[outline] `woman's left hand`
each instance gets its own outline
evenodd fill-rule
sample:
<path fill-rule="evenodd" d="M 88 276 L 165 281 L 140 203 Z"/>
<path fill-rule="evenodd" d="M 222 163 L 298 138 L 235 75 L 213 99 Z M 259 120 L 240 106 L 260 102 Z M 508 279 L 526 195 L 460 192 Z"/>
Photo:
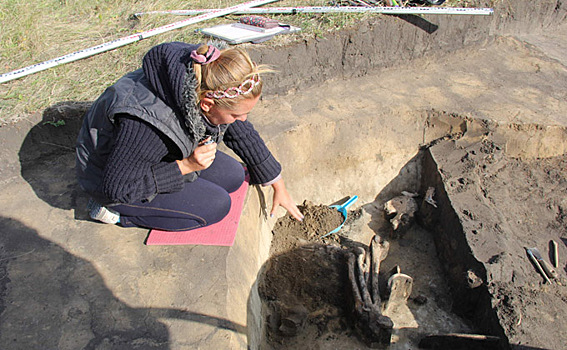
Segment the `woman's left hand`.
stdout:
<path fill-rule="evenodd" d="M 302 221 L 304 217 L 291 197 L 286 188 L 282 177 L 277 182 L 273 183 L 272 186 L 274 191 L 272 208 L 270 216 L 273 216 L 278 206 L 283 206 L 296 220 Z"/>

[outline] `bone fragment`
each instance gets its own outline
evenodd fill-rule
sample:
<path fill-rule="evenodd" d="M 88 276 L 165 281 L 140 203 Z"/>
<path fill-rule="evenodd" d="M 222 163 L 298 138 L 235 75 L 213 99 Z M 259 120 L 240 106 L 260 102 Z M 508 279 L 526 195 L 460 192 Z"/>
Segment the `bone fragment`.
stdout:
<path fill-rule="evenodd" d="M 371 297 L 368 289 L 368 285 L 365 279 L 365 269 L 364 264 L 366 252 L 363 248 L 358 248 L 357 250 L 359 253 L 357 258 L 358 274 L 358 281 L 361 293 L 363 303 L 368 308 L 372 303 Z"/>
<path fill-rule="evenodd" d="M 380 304 L 372 302 L 371 292 L 378 293 L 378 288 L 372 286 L 372 291 L 369 290 L 368 280 L 364 278 L 365 272 L 372 275 L 372 284 L 377 278 L 377 273 L 380 267 L 374 264 L 375 258 L 380 262 L 380 257 L 385 258 L 387 252 L 379 251 L 375 254 L 371 252 L 368 254 L 364 248 L 359 248 L 353 253 L 348 253 L 348 275 L 353 297 L 353 308 L 354 326 L 358 333 L 370 348 L 383 348 L 390 344 L 392 335 L 393 323 L 390 318 L 381 314 L 380 309 Z M 370 254 L 370 261 L 367 260 Z"/>
<path fill-rule="evenodd" d="M 371 294 L 374 305 L 380 307 L 381 301 L 379 290 L 379 271 L 381 262 L 387 257 L 389 250 L 389 244 L 387 241 L 383 241 L 378 235 L 375 235 L 371 242 L 371 258 L 372 262 L 371 271 Z"/>
<path fill-rule="evenodd" d="M 558 250 L 558 246 L 556 242 L 553 240 L 551 240 L 552 252 L 552 260 L 553 266 L 554 268 L 558 268 L 559 264 Z"/>
<path fill-rule="evenodd" d="M 435 188 L 433 187 L 429 187 L 425 194 L 424 201 L 425 202 L 431 205 L 436 208 L 437 208 L 436 202 L 433 198 L 433 197 L 435 193 Z"/>
<path fill-rule="evenodd" d="M 428 349 L 455 349 L 484 350 L 494 350 L 499 349 L 500 338 L 495 336 L 472 334 L 453 333 L 449 334 L 442 334 L 428 335 L 421 340 L 419 344 L 419 348 Z"/>
<path fill-rule="evenodd" d="M 348 274 L 350 285 L 352 292 L 354 300 L 354 309 L 356 315 L 362 313 L 363 303 L 359 287 L 358 287 L 356 275 L 355 270 L 356 258 L 354 254 L 350 253 L 348 255 Z"/>
<path fill-rule="evenodd" d="M 371 254 L 372 253 L 368 252 L 365 254 L 364 269 L 364 277 L 365 281 L 367 284 L 371 282 Z"/>
<path fill-rule="evenodd" d="M 401 191 L 402 195 L 409 197 L 417 197 L 420 196 L 416 193 L 405 191 Z"/>
<path fill-rule="evenodd" d="M 399 266 L 395 266 L 389 279 L 388 280 L 389 297 L 388 301 L 388 305 L 386 305 L 386 309 L 389 309 L 389 304 L 396 303 L 401 303 L 405 304 L 411 293 L 413 286 L 413 278 L 405 274 L 401 273 L 401 270 Z"/>

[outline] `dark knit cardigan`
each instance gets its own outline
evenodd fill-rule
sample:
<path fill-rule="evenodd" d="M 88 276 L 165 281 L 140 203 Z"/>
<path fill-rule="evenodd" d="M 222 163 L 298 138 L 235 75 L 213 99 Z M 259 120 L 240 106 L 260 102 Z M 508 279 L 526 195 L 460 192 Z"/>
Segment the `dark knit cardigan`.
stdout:
<path fill-rule="evenodd" d="M 137 200 L 153 198 L 156 194 L 176 192 L 183 188 L 184 179 L 174 159 L 180 159 L 179 151 L 175 145 L 162 134 L 149 124 L 126 115 L 118 115 L 119 129 L 116 142 L 105 167 L 103 182 L 103 191 L 105 195 L 111 202 L 120 203 L 131 203 Z M 224 137 L 224 142 L 247 164 L 251 177 L 251 183 L 267 183 L 280 175 L 281 167 L 269 151 L 250 122 L 237 121 L 228 127 Z"/>

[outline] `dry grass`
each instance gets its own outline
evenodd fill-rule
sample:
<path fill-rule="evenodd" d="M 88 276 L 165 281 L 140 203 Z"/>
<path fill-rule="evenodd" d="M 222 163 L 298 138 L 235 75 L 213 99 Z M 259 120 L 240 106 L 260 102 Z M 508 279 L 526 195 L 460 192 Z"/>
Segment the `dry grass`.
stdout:
<path fill-rule="evenodd" d="M 5 73 L 136 33 L 155 28 L 187 18 L 173 15 L 146 15 L 135 21 L 128 19 L 133 13 L 160 10 L 173 10 L 193 8 L 222 8 L 245 2 L 233 0 L 194 0 L 190 2 L 177 0 L 143 0 L 133 1 L 117 0 L 113 1 L 97 0 L 1 0 L 0 5 L 0 72 Z M 139 67 L 142 56 L 152 46 L 168 41 L 202 42 L 206 39 L 194 33 L 195 29 L 209 26 L 238 18 L 229 16 L 199 23 L 165 33 L 110 51 L 0 84 L 0 126 L 16 122 L 59 102 L 68 101 L 92 101 L 108 86 L 125 73 Z M 301 15 L 279 15 L 280 20 L 302 27 L 302 33 L 271 42 L 270 45 L 277 45 L 306 37 L 323 36 L 327 32 L 348 26 L 368 15 L 360 14 L 301 14 Z M 328 6 L 328 0 L 282 0 L 264 6 Z"/>

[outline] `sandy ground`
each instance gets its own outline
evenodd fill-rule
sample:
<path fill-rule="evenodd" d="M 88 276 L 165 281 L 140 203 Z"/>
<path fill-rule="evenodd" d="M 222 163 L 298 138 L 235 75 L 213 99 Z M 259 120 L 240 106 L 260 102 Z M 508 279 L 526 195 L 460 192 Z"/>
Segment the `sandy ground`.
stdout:
<path fill-rule="evenodd" d="M 564 39 L 567 26 L 562 25 L 542 35 L 502 36 L 471 47 L 443 52 L 375 71 L 366 66 L 356 76 L 333 77 L 317 86 L 265 99 L 252 116 L 276 155 L 284 163 L 290 191 L 300 204 L 306 198 L 327 205 L 348 193 L 358 193 L 371 221 L 345 228 L 353 241 L 366 242 L 384 227 L 380 210 L 382 203 L 401 190 L 420 191 L 418 174 L 426 174 L 436 188 L 447 227 L 435 225 L 426 231 L 419 226 L 392 242 L 390 254 L 384 263 L 384 272 L 396 264 L 416 280 L 411 300 L 422 293 L 429 300 L 421 306 L 410 301 L 409 308 L 419 327 L 409 324 L 396 334 L 402 349 L 405 339 L 413 345 L 423 333 L 485 331 L 461 318 L 486 320 L 496 334 L 507 338 L 513 347 L 528 349 L 562 349 L 565 342 L 565 283 L 546 285 L 524 255 L 524 246 L 537 246 L 547 258 L 549 239 L 559 243 L 560 257 L 567 256 L 565 242 L 565 177 L 567 75 Z M 137 349 L 246 348 L 248 299 L 259 262 L 245 255 L 261 244 L 252 229 L 272 224 L 261 221 L 261 212 L 246 212 L 248 224 L 233 247 L 143 247 L 145 230 L 125 230 L 88 221 L 84 210 L 88 198 L 78 190 L 74 176 L 73 146 L 82 107 L 67 110 L 64 103 L 2 132 L 0 220 L 0 347 L 8 349 Z M 316 348 L 348 340 L 352 348 L 364 348 L 340 321 L 322 318 L 314 329 L 319 338 L 289 338 L 291 343 L 303 340 Z M 400 55 L 439 43 L 439 37 L 420 33 L 400 38 Z M 339 60 L 357 63 L 371 61 L 393 33 L 372 43 L 374 54 L 362 55 L 352 46 Z M 326 57 L 341 56 L 324 49 L 327 42 L 321 39 L 308 57 L 324 65 Z M 429 150 L 437 169 L 421 173 L 422 154 L 413 158 L 420 146 Z M 464 274 L 472 267 L 483 282 L 479 288 L 468 288 Z M 465 19 L 448 29 L 473 34 L 474 20 Z M 465 302 L 458 310 L 445 291 L 461 291 Z M 296 248 L 290 259 L 325 257 L 324 252 L 305 255 Z M 68 124 L 58 129 L 42 122 L 62 117 Z M 284 78 L 299 84 L 304 80 L 284 68 Z M 487 315 L 464 312 L 469 306 L 483 306 Z M 558 270 L 560 282 L 566 278 L 564 258 Z M 226 290 L 232 288 L 245 296 L 238 300 Z M 324 271 L 340 274 L 331 263 Z M 263 203 L 248 201 L 248 207 L 261 207 Z M 369 38 L 372 32 L 360 32 L 360 37 Z M 298 65 L 306 62 L 296 59 L 291 62 Z M 398 29 L 408 24 L 399 20 Z M 302 46 L 294 52 L 306 52 Z"/>

